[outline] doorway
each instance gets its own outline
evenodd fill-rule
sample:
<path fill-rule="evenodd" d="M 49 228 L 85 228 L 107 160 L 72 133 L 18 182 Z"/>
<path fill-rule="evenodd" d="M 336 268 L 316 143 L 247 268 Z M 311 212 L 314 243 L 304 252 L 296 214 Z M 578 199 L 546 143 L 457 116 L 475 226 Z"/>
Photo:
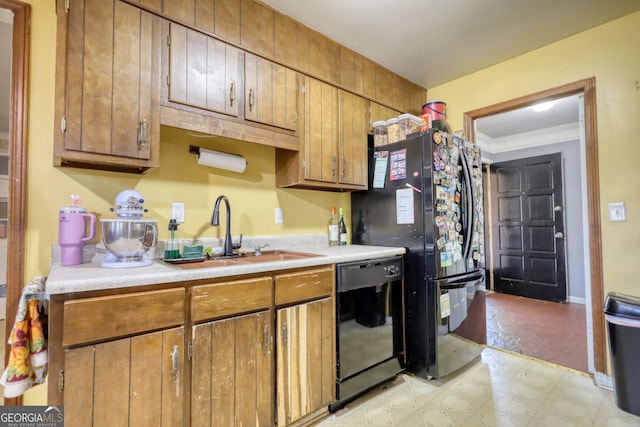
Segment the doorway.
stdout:
<path fill-rule="evenodd" d="M 564 210 L 562 156 L 559 152 L 547 155 L 516 159 L 491 165 L 490 182 L 491 214 L 489 220 L 492 229 L 493 289 L 498 292 L 557 302 L 565 302 L 567 298 L 567 290 L 564 237 Z"/>
<path fill-rule="evenodd" d="M 584 104 L 582 126 L 582 140 L 579 159 L 581 170 L 579 190 L 572 193 L 584 193 L 582 213 L 584 224 L 581 234 L 584 238 L 585 261 L 584 272 L 586 319 L 586 331 L 589 372 L 593 373 L 599 383 L 598 374 L 604 375 L 606 371 L 606 353 L 604 323 L 602 318 L 600 305 L 603 300 L 603 286 L 601 256 L 602 247 L 600 234 L 599 192 L 596 129 L 595 80 L 591 78 L 571 83 L 544 91 L 465 113 L 465 137 L 476 142 L 476 119 L 532 106 L 543 101 L 549 101 L 575 95 L 582 95 Z M 601 377 L 602 383 L 607 380 Z"/>
<path fill-rule="evenodd" d="M 28 103 L 30 13 L 31 6 L 23 2 L 12 0 L 0 0 L 0 8 L 10 12 L 13 17 L 11 44 L 6 43 L 2 45 L 10 50 L 10 83 L 8 93 L 0 102 L 9 101 L 8 160 L 7 255 L 6 288 L 6 308 L 5 337 L 10 335 L 24 283 L 24 242 L 26 218 L 27 121 Z M 3 400 L 5 405 L 14 406 L 22 404 L 22 397 Z M 4 358 L 6 366 L 9 348 L 5 339 Z"/>

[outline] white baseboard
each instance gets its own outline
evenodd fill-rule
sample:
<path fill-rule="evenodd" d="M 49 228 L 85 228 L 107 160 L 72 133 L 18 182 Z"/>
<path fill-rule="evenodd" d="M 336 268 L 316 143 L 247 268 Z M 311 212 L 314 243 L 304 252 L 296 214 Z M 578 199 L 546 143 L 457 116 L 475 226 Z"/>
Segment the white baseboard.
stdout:
<path fill-rule="evenodd" d="M 613 379 L 612 377 L 600 372 L 595 372 L 594 377 L 594 381 L 596 385 L 602 388 L 612 391 L 613 389 Z"/>
<path fill-rule="evenodd" d="M 581 297 L 575 297 L 569 296 L 568 301 L 570 303 L 580 304 L 585 305 L 586 303 L 586 299 Z"/>

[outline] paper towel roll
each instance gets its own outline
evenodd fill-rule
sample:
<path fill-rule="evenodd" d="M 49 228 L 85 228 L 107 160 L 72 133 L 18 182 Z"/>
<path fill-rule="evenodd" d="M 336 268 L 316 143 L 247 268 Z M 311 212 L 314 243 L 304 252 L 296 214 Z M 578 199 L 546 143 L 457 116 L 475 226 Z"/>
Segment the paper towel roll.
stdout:
<path fill-rule="evenodd" d="M 198 160 L 197 163 L 201 165 L 242 173 L 246 168 L 247 163 L 245 158 L 241 156 L 217 151 L 203 148 L 199 148 Z"/>

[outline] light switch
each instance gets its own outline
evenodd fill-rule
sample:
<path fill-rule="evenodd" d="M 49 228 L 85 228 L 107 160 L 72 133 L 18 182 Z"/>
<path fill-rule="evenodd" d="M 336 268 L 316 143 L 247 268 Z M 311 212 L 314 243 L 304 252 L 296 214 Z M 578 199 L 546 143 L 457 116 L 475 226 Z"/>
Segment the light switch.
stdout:
<path fill-rule="evenodd" d="M 171 204 L 172 208 L 172 217 L 174 220 L 175 218 L 177 223 L 184 223 L 185 221 L 184 207 L 184 203 L 178 203 L 174 202 Z"/>
<path fill-rule="evenodd" d="M 275 208 L 274 212 L 275 220 L 275 224 L 283 224 L 283 210 L 280 208 Z"/>
<path fill-rule="evenodd" d="M 626 215 L 625 206 L 623 202 L 616 203 L 608 203 L 608 207 L 609 221 L 612 222 L 621 222 L 626 221 Z"/>

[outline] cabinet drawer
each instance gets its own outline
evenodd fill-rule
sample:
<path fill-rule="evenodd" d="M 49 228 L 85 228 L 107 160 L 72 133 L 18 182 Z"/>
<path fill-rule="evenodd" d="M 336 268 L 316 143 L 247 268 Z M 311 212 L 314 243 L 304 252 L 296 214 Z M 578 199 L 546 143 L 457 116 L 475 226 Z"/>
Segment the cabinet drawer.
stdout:
<path fill-rule="evenodd" d="M 112 296 L 91 298 L 69 301 L 64 302 L 63 345 L 68 346 L 99 341 L 181 325 L 184 323 L 185 306 L 184 289 L 180 288 Z"/>
<path fill-rule="evenodd" d="M 192 290 L 192 296 L 191 313 L 193 322 L 198 322 L 238 314 L 271 308 L 272 302 L 272 277 L 260 278 L 206 285 L 194 286 Z"/>
<path fill-rule="evenodd" d="M 325 268 L 296 273 L 279 275 L 275 277 L 276 282 L 275 291 L 275 301 L 276 305 L 281 305 L 324 297 L 332 295 L 334 287 L 334 271 L 332 267 Z"/>

